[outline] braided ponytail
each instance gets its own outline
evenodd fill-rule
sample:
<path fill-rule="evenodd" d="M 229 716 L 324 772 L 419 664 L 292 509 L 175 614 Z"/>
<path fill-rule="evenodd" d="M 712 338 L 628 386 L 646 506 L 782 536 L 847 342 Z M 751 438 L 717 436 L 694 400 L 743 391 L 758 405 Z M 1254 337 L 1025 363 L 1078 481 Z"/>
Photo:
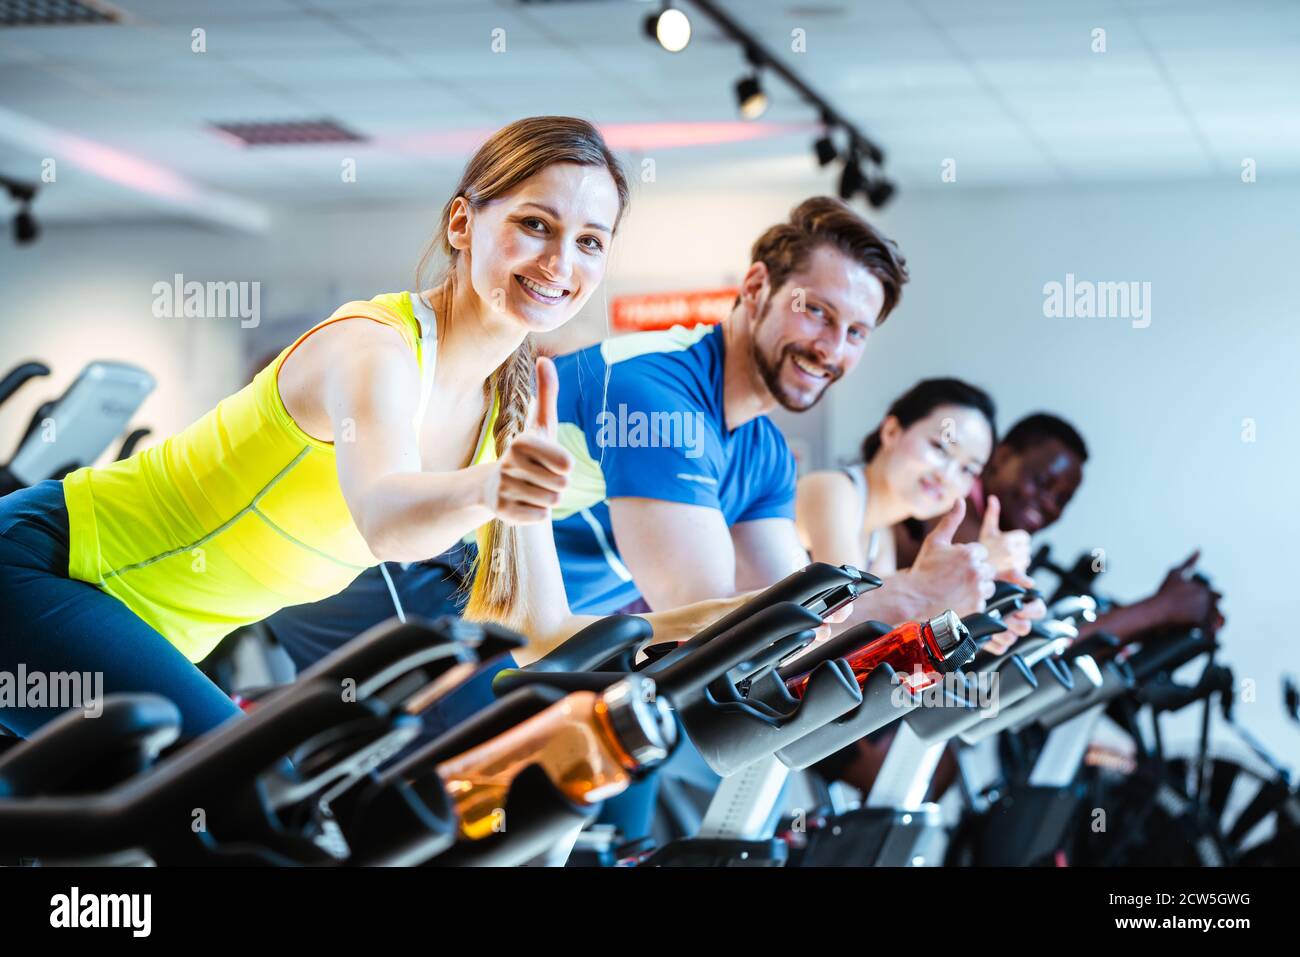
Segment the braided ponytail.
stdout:
<path fill-rule="evenodd" d="M 479 530 L 477 558 L 465 613 L 468 618 L 479 620 L 509 621 L 520 612 L 516 599 L 519 592 L 519 529 L 495 519 Z M 498 456 L 506 449 L 513 438 L 523 431 L 533 393 L 536 351 L 531 336 L 496 370 L 486 386 L 489 396 L 495 394 L 498 410 L 493 437 Z"/>

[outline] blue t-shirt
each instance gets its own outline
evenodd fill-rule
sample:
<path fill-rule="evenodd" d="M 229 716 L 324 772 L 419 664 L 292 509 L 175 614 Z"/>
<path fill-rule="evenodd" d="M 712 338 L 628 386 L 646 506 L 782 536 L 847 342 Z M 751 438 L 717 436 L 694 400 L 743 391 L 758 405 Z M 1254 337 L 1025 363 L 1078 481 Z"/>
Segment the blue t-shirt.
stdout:
<path fill-rule="evenodd" d="M 727 525 L 771 517 L 793 519 L 797 468 L 783 436 L 767 416 L 760 416 L 728 433 L 724 412 L 724 339 L 716 326 L 625 335 L 556 359 L 560 385 L 558 439 L 575 456 L 576 464 L 567 492 L 553 514 L 556 543 L 570 607 L 578 613 L 609 614 L 637 600 L 641 596 L 621 558 L 613 535 L 607 500 L 620 497 L 640 497 L 714 508 L 722 513 Z"/>

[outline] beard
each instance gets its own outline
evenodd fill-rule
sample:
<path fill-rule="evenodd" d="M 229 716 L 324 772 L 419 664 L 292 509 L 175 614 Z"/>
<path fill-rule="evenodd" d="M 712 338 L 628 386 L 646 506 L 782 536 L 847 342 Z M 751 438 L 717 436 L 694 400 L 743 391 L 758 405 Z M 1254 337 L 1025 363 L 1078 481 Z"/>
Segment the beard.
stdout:
<path fill-rule="evenodd" d="M 826 392 L 843 374 L 842 368 L 825 366 L 809 350 L 788 343 L 773 362 L 760 349 L 755 339 L 751 336 L 751 348 L 753 360 L 766 387 L 770 393 L 782 407 L 791 412 L 801 412 L 809 410 L 819 402 Z M 813 365 L 827 370 L 830 374 L 822 388 L 809 400 L 791 394 L 782 383 L 780 377 L 781 368 L 786 361 L 792 361 L 796 355 Z"/>

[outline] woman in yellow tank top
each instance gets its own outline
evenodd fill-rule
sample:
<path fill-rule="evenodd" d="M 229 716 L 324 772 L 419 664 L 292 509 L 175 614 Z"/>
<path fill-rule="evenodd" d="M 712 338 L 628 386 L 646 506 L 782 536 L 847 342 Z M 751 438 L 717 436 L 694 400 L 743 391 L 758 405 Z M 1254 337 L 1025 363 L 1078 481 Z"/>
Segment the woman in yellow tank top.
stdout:
<path fill-rule="evenodd" d="M 628 199 L 625 175 L 593 126 L 564 116 L 517 121 L 493 135 L 470 160 L 421 267 L 440 249 L 450 260 L 443 278 L 429 289 L 347 304 L 291 344 L 245 388 L 167 441 L 108 467 L 83 469 L 0 500 L 0 672 L 103 672 L 103 692 L 153 690 L 180 706 L 185 736 L 199 735 L 237 712 L 233 704 L 194 667 L 229 632 L 284 607 L 329 597 L 377 562 L 426 560 L 477 529 L 480 553 L 466 614 L 515 627 L 532 640 L 522 657 L 535 658 L 594 619 L 570 614 L 550 529 L 549 511 L 567 484 L 572 459 L 555 440 L 557 378 L 549 359 L 536 359 L 529 336 L 557 328 L 575 315 L 603 279 L 608 249 Z M 734 605 L 734 598 L 649 616 L 663 639 L 683 638 Z M 0 722 L 24 737 L 58 711 L 0 699 Z"/>

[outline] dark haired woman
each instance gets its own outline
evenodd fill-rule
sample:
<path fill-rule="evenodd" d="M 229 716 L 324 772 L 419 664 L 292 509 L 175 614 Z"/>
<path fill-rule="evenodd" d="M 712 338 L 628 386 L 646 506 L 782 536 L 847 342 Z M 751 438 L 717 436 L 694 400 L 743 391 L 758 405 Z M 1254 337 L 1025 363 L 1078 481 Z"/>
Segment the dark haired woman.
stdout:
<path fill-rule="evenodd" d="M 995 409 L 992 399 L 983 390 L 951 377 L 924 380 L 898 398 L 890 407 L 882 423 L 862 442 L 862 462 L 842 469 L 814 472 L 799 480 L 796 520 L 802 541 L 815 561 L 852 564 L 888 579 L 897 572 L 892 526 L 907 519 L 930 520 L 960 509 L 989 458 L 995 441 Z M 1028 535 L 1016 532 L 1001 533 L 996 524 L 997 500 L 990 502 L 979 543 L 987 552 L 984 559 L 998 575 L 1021 575 L 1028 561 Z M 1009 634 L 992 640 L 990 650 L 998 650 L 1014 638 Z M 955 608 L 961 615 L 977 610 L 978 597 L 971 595 L 972 607 Z"/>

